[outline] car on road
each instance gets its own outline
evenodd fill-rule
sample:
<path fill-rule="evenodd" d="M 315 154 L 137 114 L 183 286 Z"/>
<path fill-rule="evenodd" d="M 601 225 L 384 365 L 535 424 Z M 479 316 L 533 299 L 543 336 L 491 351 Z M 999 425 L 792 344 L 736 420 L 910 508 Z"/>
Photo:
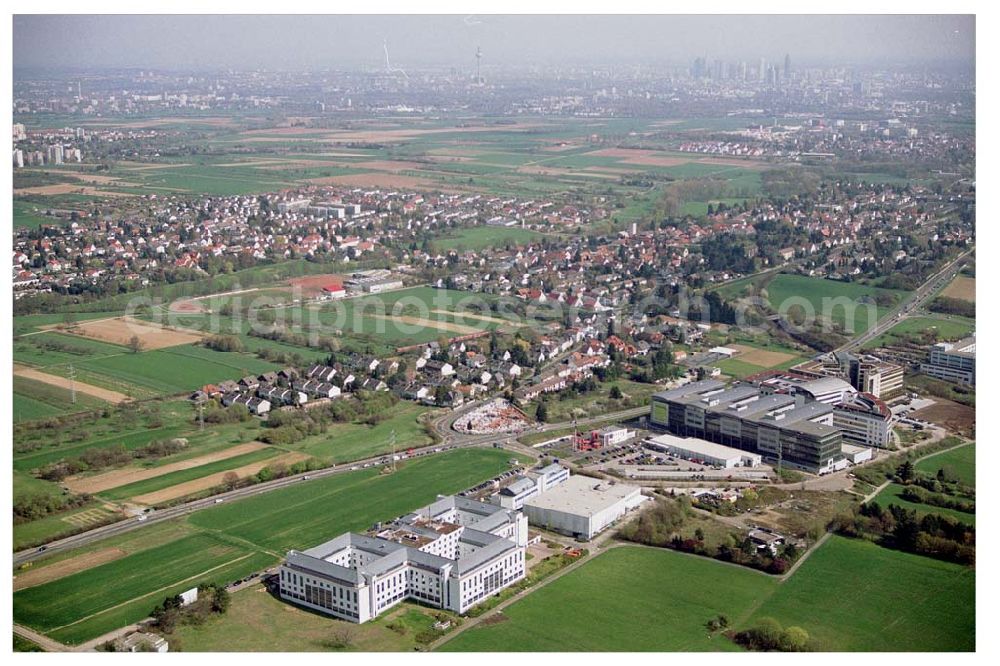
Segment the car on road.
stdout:
<path fill-rule="evenodd" d="M 309 480 L 311 477 L 308 475 L 306 475 L 302 477 L 302 480 Z"/>
<path fill-rule="evenodd" d="M 219 498 L 215 500 L 216 505 L 217 504 L 222 503 L 224 500 L 221 498 Z"/>

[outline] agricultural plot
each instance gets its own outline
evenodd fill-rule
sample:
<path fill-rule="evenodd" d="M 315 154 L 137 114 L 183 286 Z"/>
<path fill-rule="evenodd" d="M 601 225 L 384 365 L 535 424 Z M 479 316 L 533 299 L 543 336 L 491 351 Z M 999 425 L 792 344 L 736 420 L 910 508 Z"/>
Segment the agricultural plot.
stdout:
<path fill-rule="evenodd" d="M 169 328 L 128 317 L 118 317 L 109 319 L 86 321 L 65 329 L 66 334 L 80 336 L 122 346 L 127 348 L 134 337 L 140 343 L 140 349 L 150 351 L 182 345 L 197 343 L 204 337 L 196 332 Z"/>
<path fill-rule="evenodd" d="M 348 530 L 364 530 L 375 521 L 400 515 L 434 499 L 438 493 L 455 493 L 507 468 L 508 451 L 468 449 L 403 463 L 392 475 L 373 469 L 322 478 L 197 512 L 185 519 L 142 529 L 139 533 L 116 537 L 42 561 L 35 570 L 40 571 L 86 554 L 118 546 L 130 554 L 14 593 L 14 619 L 73 645 L 143 618 L 163 598 L 207 580 L 229 582 L 277 562 L 282 553 L 292 548 L 306 548 Z"/>
<path fill-rule="evenodd" d="M 13 202 L 13 222 L 15 229 L 20 227 L 27 228 L 37 228 L 47 225 L 57 225 L 62 221 L 58 218 L 54 217 L 45 214 L 47 207 L 33 202 L 15 199 Z"/>
<path fill-rule="evenodd" d="M 946 297 L 962 300 L 974 303 L 976 302 L 976 283 L 975 278 L 961 275 L 957 275 L 945 288 L 940 295 Z"/>
<path fill-rule="evenodd" d="M 803 311 L 807 320 L 812 316 L 814 321 L 829 322 L 843 327 L 848 333 L 859 334 L 874 326 L 892 307 L 891 303 L 897 302 L 906 296 L 907 292 L 874 287 L 867 285 L 789 274 L 778 274 L 767 286 L 768 299 L 772 308 L 789 316 L 795 310 Z M 888 305 L 879 305 L 873 300 L 881 297 Z"/>
<path fill-rule="evenodd" d="M 177 582 L 209 573 L 211 569 L 249 555 L 249 551 L 204 534 L 199 534 L 182 539 L 164 547 L 141 552 L 41 585 L 14 593 L 18 620 L 41 630 L 52 632 L 113 609 L 118 605 L 145 594 L 150 594 Z"/>
<path fill-rule="evenodd" d="M 240 465 L 236 467 L 219 463 L 213 464 L 214 472 L 204 475 L 199 475 L 203 470 L 179 473 L 173 479 L 161 478 L 149 483 L 154 489 L 132 496 L 133 501 L 142 505 L 155 506 L 198 494 L 223 485 L 227 474 L 235 474 L 236 478 L 243 480 L 256 474 L 266 467 L 281 465 L 290 466 L 309 457 L 295 452 L 280 454 L 274 451 L 262 451 L 254 454 L 248 454 L 241 460 L 232 462 Z M 137 489 L 131 489 L 128 493 L 134 493 Z"/>
<path fill-rule="evenodd" d="M 13 550 L 17 551 L 30 546 L 59 538 L 65 535 L 92 528 L 120 517 L 117 513 L 105 507 L 100 502 L 92 502 L 79 509 L 47 516 L 43 518 L 25 523 L 13 525 Z"/>
<path fill-rule="evenodd" d="M 261 360 L 247 353 L 218 352 L 189 344 L 166 349 L 88 360 L 79 364 L 80 368 L 159 394 L 177 394 L 196 389 L 206 384 L 213 384 L 228 379 L 238 379 L 247 375 L 258 374 L 276 369 L 275 365 Z"/>
<path fill-rule="evenodd" d="M 394 517 L 434 499 L 437 494 L 449 494 L 471 486 L 507 467 L 509 452 L 468 449 L 406 462 L 393 474 L 385 475 L 377 468 L 324 478 L 194 514 L 188 519 L 192 525 L 210 530 L 220 530 L 235 537 L 247 540 L 263 548 L 282 552 L 294 548 L 306 548 L 347 530 L 365 530 L 376 520 Z"/>
<path fill-rule="evenodd" d="M 723 613 L 733 621 L 749 613 L 754 605 L 771 594 L 777 585 L 771 577 L 749 570 L 666 550 L 629 546 L 606 551 L 587 563 L 504 609 L 501 621 L 467 630 L 442 646 L 443 651 L 637 651 L 736 651 L 739 647 L 721 635 L 710 635 L 705 629 L 705 623 Z"/>
<path fill-rule="evenodd" d="M 56 332 L 40 332 L 40 333 L 23 336 L 14 341 L 14 362 L 18 364 L 29 365 L 41 368 L 64 365 L 95 357 L 119 355 L 128 351 L 126 347 Z"/>
<path fill-rule="evenodd" d="M 784 626 L 799 626 L 808 631 L 815 649 L 825 651 L 965 651 L 974 649 L 974 569 L 883 548 L 868 542 L 831 537 L 786 582 L 746 569 L 670 551 L 629 546 L 610 550 L 505 609 L 499 620 L 470 629 L 443 645 L 444 651 L 557 651 L 572 650 L 655 651 L 732 651 L 739 648 L 722 634 L 708 634 L 704 623 L 724 613 L 737 630 L 754 625 L 760 618 L 773 617 Z"/>
<path fill-rule="evenodd" d="M 135 484 L 143 484 L 148 481 L 159 477 L 170 476 L 178 472 L 195 470 L 214 463 L 230 462 L 249 454 L 258 454 L 269 449 L 266 444 L 251 442 L 229 447 L 217 452 L 163 465 L 147 467 L 127 467 L 93 475 L 67 478 L 65 484 L 72 492 L 89 494 L 104 493 L 116 489 L 125 489 Z"/>
<path fill-rule="evenodd" d="M 329 335 L 333 331 L 340 331 L 346 335 L 394 344 L 418 344 L 435 340 L 483 332 L 500 325 L 496 322 L 472 317 L 462 317 L 460 313 L 489 314 L 488 299 L 479 294 L 426 287 L 416 287 L 391 292 L 306 306 L 299 321 Z M 289 312 L 288 319 L 294 320 L 295 314 Z"/>
<path fill-rule="evenodd" d="M 13 415 L 15 424 L 69 413 L 99 409 L 106 404 L 105 400 L 85 392 L 82 385 L 77 386 L 76 402 L 72 402 L 72 394 L 68 379 L 42 373 L 28 369 L 22 369 L 15 372 L 13 380 Z"/>
<path fill-rule="evenodd" d="M 777 348 L 768 349 L 742 344 L 730 344 L 729 347 L 738 351 L 737 355 L 731 358 L 720 361 L 717 366 L 726 374 L 739 379 L 769 369 L 785 369 L 803 360 L 794 350 L 786 351 L 781 351 Z"/>
<path fill-rule="evenodd" d="M 14 365 L 14 375 L 20 384 L 14 389 L 41 400 L 63 406 L 66 411 L 80 411 L 100 406 L 102 401 L 117 404 L 130 399 L 125 394 L 76 380 L 74 376 L 49 373 L 33 368 Z"/>

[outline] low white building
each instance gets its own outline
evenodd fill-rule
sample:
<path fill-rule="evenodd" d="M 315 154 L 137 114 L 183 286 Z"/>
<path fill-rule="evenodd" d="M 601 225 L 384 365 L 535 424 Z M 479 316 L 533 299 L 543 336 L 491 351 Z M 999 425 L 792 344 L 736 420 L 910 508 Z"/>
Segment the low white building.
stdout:
<path fill-rule="evenodd" d="M 576 475 L 562 483 L 526 501 L 522 507 L 531 524 L 553 531 L 588 540 L 641 504 L 645 499 L 639 487 Z"/>
<path fill-rule="evenodd" d="M 570 478 L 569 469 L 555 463 L 540 469 L 528 471 L 524 476 L 520 476 L 493 496 L 492 501 L 502 507 L 515 510 L 520 510 L 528 499 L 546 491 Z"/>
<path fill-rule="evenodd" d="M 602 447 L 616 446 L 635 437 L 635 431 L 628 430 L 627 428 L 619 426 L 608 426 L 598 431 L 597 435 L 601 443 Z"/>
<path fill-rule="evenodd" d="M 873 456 L 873 448 L 858 446 L 846 443 L 842 445 L 842 452 L 847 460 L 853 464 L 859 464 L 871 460 Z"/>
<path fill-rule="evenodd" d="M 762 463 L 762 455 L 741 450 L 692 437 L 678 437 L 669 433 L 648 439 L 644 444 L 646 448 L 702 464 L 722 467 L 727 469 L 738 467 L 756 467 Z"/>
<path fill-rule="evenodd" d="M 524 577 L 527 536 L 527 519 L 522 513 L 452 495 L 387 524 L 374 535 L 348 533 L 306 551 L 290 551 L 279 571 L 280 596 L 284 599 L 352 622 L 364 623 L 408 598 L 436 607 L 461 613 Z"/>

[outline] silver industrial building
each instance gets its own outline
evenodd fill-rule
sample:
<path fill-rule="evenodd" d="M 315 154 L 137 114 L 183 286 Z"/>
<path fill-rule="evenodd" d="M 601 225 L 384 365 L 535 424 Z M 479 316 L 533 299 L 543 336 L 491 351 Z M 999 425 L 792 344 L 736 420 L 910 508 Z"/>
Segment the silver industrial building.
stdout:
<path fill-rule="evenodd" d="M 718 444 L 694 437 L 681 437 L 669 434 L 665 434 L 651 438 L 644 443 L 645 447 L 706 465 L 726 468 L 743 467 L 756 467 L 762 463 L 762 455 Z"/>
<path fill-rule="evenodd" d="M 522 510 L 527 516 L 530 524 L 553 531 L 588 540 L 611 524 L 642 503 L 645 499 L 639 487 L 578 475 L 574 475 L 562 483 L 526 501 Z"/>

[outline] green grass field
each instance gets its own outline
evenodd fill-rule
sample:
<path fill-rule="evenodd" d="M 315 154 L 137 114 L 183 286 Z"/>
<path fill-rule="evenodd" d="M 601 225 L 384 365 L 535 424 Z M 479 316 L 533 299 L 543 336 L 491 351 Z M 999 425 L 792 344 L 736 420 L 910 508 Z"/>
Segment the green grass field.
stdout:
<path fill-rule="evenodd" d="M 900 322 L 886 332 L 865 344 L 865 348 L 875 348 L 901 342 L 920 337 L 925 332 L 932 331 L 936 332 L 936 339 L 941 341 L 956 340 L 970 335 L 975 329 L 975 321 L 957 316 L 948 317 L 938 316 L 925 316 L 923 317 L 911 317 Z"/>
<path fill-rule="evenodd" d="M 926 458 L 915 464 L 915 467 L 918 471 L 936 475 L 938 469 L 947 468 L 959 478 L 963 484 L 974 487 L 976 486 L 976 448 L 974 443 L 959 448 Z"/>
<path fill-rule="evenodd" d="M 249 554 L 247 550 L 206 534 L 198 534 L 177 541 L 165 546 L 140 552 L 45 584 L 18 591 L 14 596 L 19 621 L 50 632 L 111 609 L 119 604 L 190 578 L 197 578 L 215 568 Z"/>
<path fill-rule="evenodd" d="M 64 414 L 99 409 L 108 403 L 99 399 L 80 392 L 76 393 L 76 403 L 72 402 L 71 390 L 24 377 L 13 376 L 13 421 L 17 423 Z"/>
<path fill-rule="evenodd" d="M 768 298 L 771 306 L 777 310 L 781 309 L 783 304 L 802 306 L 802 299 L 809 303 L 817 320 L 829 320 L 844 327 L 850 333 L 859 334 L 871 328 L 890 308 L 873 305 L 869 307 L 859 300 L 865 297 L 873 297 L 879 294 L 894 296 L 898 300 L 904 298 L 907 292 L 878 288 L 856 283 L 849 283 L 798 275 L 778 274 L 767 286 Z M 846 305 L 835 301 L 831 299 L 847 299 Z M 788 314 L 790 308 L 786 307 L 782 310 Z M 824 299 L 830 299 L 824 306 Z"/>
<path fill-rule="evenodd" d="M 433 244 L 441 250 L 461 249 L 468 250 L 481 250 L 488 247 L 503 248 L 509 241 L 519 245 L 538 239 L 542 236 L 534 231 L 512 227 L 484 227 L 462 229 L 446 237 L 435 240 Z"/>
<path fill-rule="evenodd" d="M 511 453 L 489 449 L 466 449 L 403 463 L 394 474 L 382 474 L 376 468 L 322 478 L 197 512 L 185 519 L 139 530 L 153 537 L 146 545 L 134 540 L 141 535 L 111 538 L 59 556 L 55 561 L 105 548 L 125 540 L 138 549 L 118 560 L 18 592 L 14 595 L 15 620 L 47 633 L 58 640 L 76 644 L 143 618 L 167 594 L 174 594 L 203 580 L 230 581 L 275 563 L 288 549 L 309 547 L 349 530 L 365 530 L 375 521 L 393 518 L 435 499 L 437 495 L 457 492 L 505 469 Z"/>
<path fill-rule="evenodd" d="M 80 508 L 51 515 L 25 523 L 13 525 L 13 550 L 17 551 L 32 545 L 53 540 L 74 533 L 97 526 L 99 522 L 117 515 L 102 507 L 99 502 L 93 501 Z"/>
<path fill-rule="evenodd" d="M 257 374 L 274 370 L 278 367 L 247 353 L 216 352 L 207 348 L 190 345 L 182 345 L 177 347 L 97 358 L 80 362 L 80 368 L 160 394 L 177 394 L 196 389 L 206 384 L 217 383 L 227 379 L 238 379 L 249 374 Z"/>
<path fill-rule="evenodd" d="M 748 626 L 761 617 L 773 617 L 786 626 L 797 625 L 807 630 L 819 651 L 968 651 L 975 649 L 975 569 L 879 547 L 869 542 L 833 536 L 810 557 L 797 572 L 777 589 L 742 626 Z"/>
<path fill-rule="evenodd" d="M 970 525 L 976 526 L 976 515 L 948 508 L 905 500 L 900 496 L 906 486 L 894 483 L 886 487 L 873 500 L 884 507 L 894 504 L 906 509 L 916 511 L 918 517 L 927 514 L 935 514 L 949 517 Z"/>
<path fill-rule="evenodd" d="M 574 571 L 529 594 L 503 611 L 505 621 L 468 630 L 442 646 L 444 651 L 733 651 L 739 648 L 721 635 L 709 636 L 704 623 L 724 613 L 732 621 L 750 612 L 753 606 L 771 594 L 777 585 L 772 578 L 745 568 L 728 567 L 708 559 L 683 555 L 672 551 L 638 547 L 622 547 L 603 553 Z"/>
<path fill-rule="evenodd" d="M 961 651 L 974 649 L 974 569 L 886 549 L 867 542 L 834 537 L 819 548 L 785 583 L 753 571 L 670 551 L 629 546 L 607 551 L 575 570 L 503 610 L 503 621 L 470 629 L 443 645 L 444 651 L 723 651 L 739 649 L 723 635 L 710 636 L 704 626 L 707 621 L 723 613 L 737 629 L 751 626 L 761 617 L 774 617 L 785 626 L 800 626 L 810 634 L 816 649 L 824 651 Z"/>
<path fill-rule="evenodd" d="M 401 402 L 395 405 L 386 419 L 373 426 L 362 423 L 340 423 L 331 425 L 326 433 L 311 437 L 291 445 L 286 448 L 335 462 L 343 462 L 362 459 L 380 453 L 390 452 L 392 447 L 391 438 L 394 431 L 396 451 L 428 445 L 431 440 L 418 417 L 435 409 L 408 402 Z"/>

